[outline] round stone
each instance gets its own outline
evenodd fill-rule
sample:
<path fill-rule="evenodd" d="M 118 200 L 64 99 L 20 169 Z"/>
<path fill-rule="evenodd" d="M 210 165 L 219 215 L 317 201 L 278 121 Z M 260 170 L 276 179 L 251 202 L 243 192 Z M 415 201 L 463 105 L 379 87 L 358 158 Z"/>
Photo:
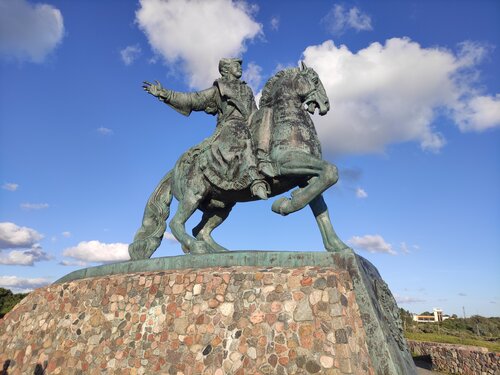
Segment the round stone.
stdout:
<path fill-rule="evenodd" d="M 306 367 L 305 365 L 306 370 L 310 373 L 318 373 L 321 369 L 320 365 L 314 361 L 310 360 L 306 362 Z"/>
<path fill-rule="evenodd" d="M 321 356 L 320 359 L 320 363 L 323 368 L 329 368 L 333 367 L 334 363 L 334 359 L 332 357 L 328 356 Z"/>

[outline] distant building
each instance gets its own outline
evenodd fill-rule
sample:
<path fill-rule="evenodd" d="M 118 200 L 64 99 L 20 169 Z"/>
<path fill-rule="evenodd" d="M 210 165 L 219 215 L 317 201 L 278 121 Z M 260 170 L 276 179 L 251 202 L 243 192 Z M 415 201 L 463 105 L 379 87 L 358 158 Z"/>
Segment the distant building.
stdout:
<path fill-rule="evenodd" d="M 448 315 L 443 315 L 442 309 L 434 308 L 433 311 L 433 315 L 413 315 L 413 321 L 420 322 L 441 322 L 450 318 Z"/>

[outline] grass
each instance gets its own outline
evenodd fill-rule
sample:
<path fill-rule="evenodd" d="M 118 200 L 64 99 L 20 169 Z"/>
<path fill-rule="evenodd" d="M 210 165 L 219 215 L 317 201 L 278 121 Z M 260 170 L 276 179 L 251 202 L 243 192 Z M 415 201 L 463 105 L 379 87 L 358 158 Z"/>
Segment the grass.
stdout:
<path fill-rule="evenodd" d="M 489 351 L 496 352 L 500 352 L 500 342 L 495 342 L 482 340 L 478 339 L 468 338 L 463 338 L 455 336 L 443 334 L 431 333 L 423 333 L 405 332 L 405 337 L 408 339 L 418 341 L 426 341 L 431 342 L 451 344 L 464 345 L 486 347 Z"/>

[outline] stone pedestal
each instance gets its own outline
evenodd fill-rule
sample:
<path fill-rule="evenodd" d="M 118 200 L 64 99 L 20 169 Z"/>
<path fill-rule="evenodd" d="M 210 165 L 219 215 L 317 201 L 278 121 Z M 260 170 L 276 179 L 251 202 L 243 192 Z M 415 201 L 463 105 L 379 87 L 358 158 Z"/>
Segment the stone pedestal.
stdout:
<path fill-rule="evenodd" d="M 396 304 L 389 290 L 372 264 L 348 250 L 343 253 L 309 252 L 236 252 L 220 255 L 205 255 L 162 258 L 102 266 L 74 272 L 53 285 L 34 291 L 0 322 L 0 364 L 9 364 L 9 374 L 33 373 L 36 367 L 46 368 L 49 374 L 89 374 L 111 372 L 126 374 L 350 374 L 410 375 L 417 373 L 403 336 Z"/>

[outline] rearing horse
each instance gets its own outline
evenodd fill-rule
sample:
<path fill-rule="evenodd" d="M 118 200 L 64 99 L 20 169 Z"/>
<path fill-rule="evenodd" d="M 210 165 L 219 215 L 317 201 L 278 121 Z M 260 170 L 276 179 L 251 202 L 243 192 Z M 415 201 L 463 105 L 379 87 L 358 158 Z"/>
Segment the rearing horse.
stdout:
<path fill-rule="evenodd" d="M 326 251 L 339 251 L 347 248 L 334 231 L 322 193 L 338 181 L 337 167 L 322 159 L 321 148 L 317 134 L 310 116 L 318 108 L 320 116 L 326 114 L 330 107 L 324 87 L 315 71 L 301 63 L 301 67 L 282 70 L 269 80 L 264 87 L 260 103 L 260 109 L 252 116 L 250 128 L 257 151 L 267 155 L 273 170 L 266 179 L 270 187 L 270 196 L 278 195 L 296 187 L 289 198 L 280 198 L 273 203 L 272 211 L 286 216 L 309 205 L 316 219 Z M 228 251 L 212 239 L 211 232 L 225 220 L 236 203 L 257 200 L 248 189 L 227 191 L 215 186 L 205 177 L 198 160 L 197 155 L 204 150 L 199 145 L 190 149 L 179 158 L 173 170 L 169 171 L 160 182 L 150 197 L 146 206 L 141 227 L 129 247 L 129 253 L 132 260 L 149 258 L 159 246 L 165 231 L 172 198 L 179 200 L 178 208 L 170 223 L 170 229 L 186 253 L 199 254 Z M 192 231 L 193 236 L 186 234 L 185 223 L 198 208 L 203 212 L 202 220 Z"/>

